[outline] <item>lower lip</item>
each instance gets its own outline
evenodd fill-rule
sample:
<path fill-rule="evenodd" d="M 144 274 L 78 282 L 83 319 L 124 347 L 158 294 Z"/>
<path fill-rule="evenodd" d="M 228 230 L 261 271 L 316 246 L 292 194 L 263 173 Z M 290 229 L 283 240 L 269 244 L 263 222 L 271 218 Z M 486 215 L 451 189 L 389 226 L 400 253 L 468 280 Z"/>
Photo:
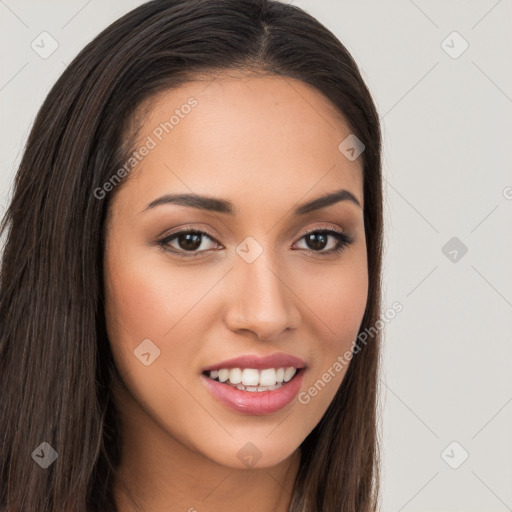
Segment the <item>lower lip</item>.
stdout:
<path fill-rule="evenodd" d="M 253 392 L 239 390 L 226 384 L 218 382 L 203 375 L 201 376 L 203 381 L 212 394 L 222 403 L 231 409 L 243 413 L 253 415 L 260 415 L 269 414 L 280 410 L 290 403 L 297 395 L 301 387 L 304 373 L 304 369 L 302 367 L 291 380 L 284 384 L 279 388 L 271 391 Z"/>

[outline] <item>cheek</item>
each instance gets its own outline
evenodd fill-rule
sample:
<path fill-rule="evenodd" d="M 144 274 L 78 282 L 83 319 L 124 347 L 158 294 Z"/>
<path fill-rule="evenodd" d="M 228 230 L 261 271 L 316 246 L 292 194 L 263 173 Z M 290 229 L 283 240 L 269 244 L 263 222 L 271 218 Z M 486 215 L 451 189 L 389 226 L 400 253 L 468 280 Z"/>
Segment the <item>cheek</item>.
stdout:
<path fill-rule="evenodd" d="M 186 272 L 171 268 L 160 255 L 158 259 L 151 255 L 137 254 L 137 250 L 119 259 L 114 252 L 107 261 L 106 293 L 107 311 L 113 323 L 117 323 L 134 341 L 154 337 L 162 337 L 166 332 L 170 337 L 173 329 L 185 317 L 192 306 L 201 299 L 201 291 L 196 285 L 199 277 L 192 272 Z"/>
<path fill-rule="evenodd" d="M 307 428 L 312 428 L 329 406 L 341 384 L 351 361 L 353 344 L 357 337 L 367 304 L 368 288 L 368 278 L 365 252 L 361 251 L 353 254 L 354 258 L 347 258 L 337 267 L 332 266 L 315 275 L 314 279 L 310 277 L 306 282 L 302 281 L 304 287 L 301 292 L 302 296 L 308 297 L 304 313 L 309 320 L 308 327 L 314 333 L 312 337 L 316 342 L 311 353 L 313 363 L 305 381 L 302 394 L 298 396 L 298 401 L 309 416 Z"/>
<path fill-rule="evenodd" d="M 309 312 L 308 316 L 316 326 L 316 331 L 322 333 L 321 340 L 318 347 L 321 352 L 332 355 L 337 352 L 347 350 L 356 337 L 365 311 L 368 295 L 368 278 L 366 260 L 366 254 L 344 261 L 337 266 L 324 269 L 313 278 L 308 279 L 301 294 L 308 298 L 305 303 Z"/>
<path fill-rule="evenodd" d="M 367 286 L 365 277 L 351 273 L 348 275 L 344 275 L 338 280 L 332 278 L 326 282 L 325 288 L 325 292 L 319 294 L 314 297 L 316 311 L 321 311 L 319 315 L 329 329 L 328 331 L 334 336 L 340 333 L 350 332 L 355 330 L 356 333 L 363 315 L 367 299 Z"/>

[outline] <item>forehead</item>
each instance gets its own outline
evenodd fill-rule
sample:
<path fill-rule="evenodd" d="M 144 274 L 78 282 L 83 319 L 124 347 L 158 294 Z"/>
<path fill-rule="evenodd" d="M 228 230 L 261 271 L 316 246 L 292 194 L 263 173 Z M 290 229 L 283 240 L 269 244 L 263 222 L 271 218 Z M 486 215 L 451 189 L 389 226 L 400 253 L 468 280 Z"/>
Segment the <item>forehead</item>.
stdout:
<path fill-rule="evenodd" d="M 350 161 L 337 148 L 351 132 L 340 113 L 326 97 L 314 88 L 295 79 L 272 76 L 221 76 L 193 81 L 182 86 L 159 94 L 143 105 L 138 114 L 139 125 L 136 148 L 146 145 L 152 147 L 135 167 L 132 176 L 137 175 L 133 189 L 128 178 L 127 191 L 140 205 L 164 193 L 191 193 L 230 197 L 235 205 L 261 200 L 289 202 L 314 195 L 347 187 L 363 204 L 362 189 L 362 168 L 360 160 Z"/>

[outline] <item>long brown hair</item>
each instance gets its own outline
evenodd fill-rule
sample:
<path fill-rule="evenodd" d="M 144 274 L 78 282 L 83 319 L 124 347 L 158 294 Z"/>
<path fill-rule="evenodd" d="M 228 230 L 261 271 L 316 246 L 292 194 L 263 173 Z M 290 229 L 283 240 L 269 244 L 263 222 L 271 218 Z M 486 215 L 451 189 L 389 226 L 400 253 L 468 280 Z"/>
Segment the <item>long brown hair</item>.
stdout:
<path fill-rule="evenodd" d="M 374 326 L 380 315 L 382 234 L 381 136 L 378 114 L 369 92 L 351 55 L 332 33 L 300 8 L 271 0 L 154 0 L 139 6 L 109 26 L 79 53 L 52 88 L 36 117 L 15 179 L 13 196 L 2 223 L 0 233 L 5 236 L 0 285 L 0 509 L 12 512 L 68 512 L 115 511 L 112 487 L 120 452 L 119 426 L 110 388 L 116 370 L 106 335 L 102 279 L 105 220 L 112 194 L 99 201 L 94 194 L 123 164 L 134 147 L 127 132 L 137 106 L 156 93 L 193 80 L 194 74 L 232 69 L 252 69 L 301 80 L 324 94 L 344 117 L 351 130 L 365 145 L 363 155 L 364 216 L 369 278 L 368 301 L 360 332 Z M 371 512 L 378 507 L 379 472 L 377 410 L 379 333 L 353 357 L 342 384 L 325 415 L 301 445 L 301 461 L 290 508 L 292 512 Z M 45 470 L 33 461 L 32 453 L 45 441 L 59 454 L 57 460 Z"/>

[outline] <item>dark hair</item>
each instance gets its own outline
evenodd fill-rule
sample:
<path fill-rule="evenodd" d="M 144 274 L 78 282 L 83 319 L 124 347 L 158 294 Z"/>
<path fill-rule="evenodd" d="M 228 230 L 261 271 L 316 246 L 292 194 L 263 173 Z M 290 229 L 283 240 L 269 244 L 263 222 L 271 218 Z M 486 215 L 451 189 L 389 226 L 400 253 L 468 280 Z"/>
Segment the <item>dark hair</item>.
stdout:
<path fill-rule="evenodd" d="M 369 277 L 369 294 L 360 332 L 374 326 L 380 315 L 382 235 L 381 138 L 378 113 L 353 58 L 336 37 L 319 22 L 297 7 L 271 0 L 154 0 L 139 6 L 109 26 L 80 52 L 51 89 L 35 120 L 15 179 L 13 196 L 0 229 L 6 237 L 1 270 L 0 307 L 0 381 L 1 385 L 0 506 L 3 511 L 57 512 L 116 511 L 112 489 L 120 452 L 119 428 L 110 388 L 116 370 L 106 333 L 102 279 L 105 221 L 112 194 L 100 201 L 92 194 L 125 162 L 134 142 L 127 132 L 137 107 L 156 93 L 179 86 L 204 73 L 244 70 L 297 78 L 324 94 L 348 123 L 351 131 L 366 145 L 363 154 L 364 219 Z M 377 417 L 377 398 L 380 337 L 378 331 L 352 360 L 338 392 L 320 422 L 302 443 L 301 459 L 290 510 L 294 512 L 371 512 L 378 507 L 379 467 Z M 31 459 L 31 454 L 42 442 L 47 442 L 59 453 L 56 462 L 44 470 Z"/>

